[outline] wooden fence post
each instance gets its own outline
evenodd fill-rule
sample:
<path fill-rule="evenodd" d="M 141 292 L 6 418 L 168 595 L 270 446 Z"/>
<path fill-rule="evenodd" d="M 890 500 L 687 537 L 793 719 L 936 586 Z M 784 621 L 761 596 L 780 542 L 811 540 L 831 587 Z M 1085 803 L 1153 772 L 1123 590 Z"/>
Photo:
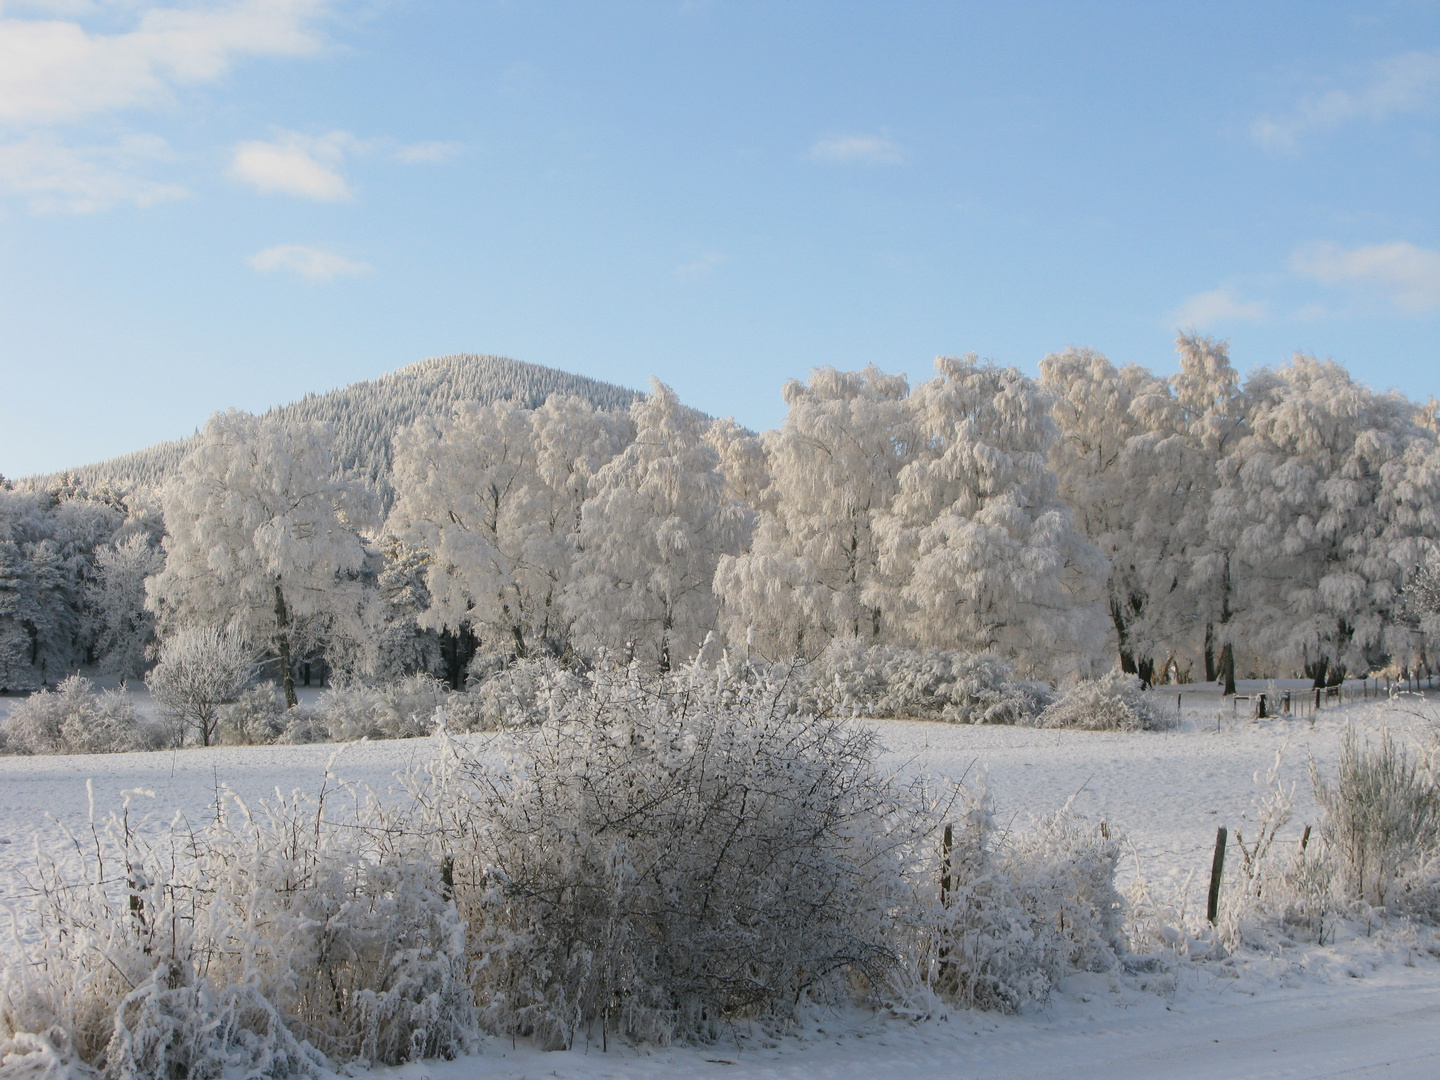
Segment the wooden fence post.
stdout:
<path fill-rule="evenodd" d="M 948 906 L 948 898 L 952 888 L 952 861 L 953 839 L 953 824 L 947 823 L 944 829 L 942 845 L 942 866 L 941 893 L 942 907 Z"/>
<path fill-rule="evenodd" d="M 1227 829 L 1222 825 L 1217 831 L 1216 843 L 1212 864 L 1212 870 L 1207 903 L 1207 918 L 1212 925 L 1216 922 L 1223 870 L 1227 837 Z"/>

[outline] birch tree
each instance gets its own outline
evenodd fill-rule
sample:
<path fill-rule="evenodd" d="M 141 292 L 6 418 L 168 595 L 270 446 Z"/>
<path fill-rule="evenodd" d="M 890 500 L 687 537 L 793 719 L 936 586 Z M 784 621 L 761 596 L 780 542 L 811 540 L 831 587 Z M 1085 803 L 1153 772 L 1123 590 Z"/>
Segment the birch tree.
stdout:
<path fill-rule="evenodd" d="M 329 448 L 329 431 L 323 425 L 287 423 L 231 410 L 213 416 L 161 496 L 167 533 L 165 569 L 147 581 L 148 604 L 158 618 L 162 639 L 183 627 L 226 627 L 256 647 L 268 648 L 278 660 L 287 704 L 296 705 L 292 660 L 299 645 L 335 633 L 359 634 L 360 585 L 356 577 L 365 557 L 357 529 L 365 520 L 361 488 L 336 478 Z"/>
<path fill-rule="evenodd" d="M 543 653 L 562 655 L 569 649 L 569 617 L 559 601 L 570 576 L 574 538 L 592 477 L 629 441 L 629 422 L 571 397 L 552 397 L 541 409 L 527 410 L 506 401 L 458 407 L 451 418 L 418 423 L 396 435 L 394 473 L 397 498 L 387 529 L 425 556 L 430 605 L 420 623 L 453 632 L 473 631 L 486 649 L 522 658 Z"/>
<path fill-rule="evenodd" d="M 1046 458 L 1059 433 L 1048 414 L 1049 397 L 1019 371 L 980 363 L 972 356 L 938 358 L 940 377 L 918 386 L 908 402 L 920 443 L 914 458 L 901 472 L 891 508 L 874 516 L 882 554 L 881 572 L 868 584 L 863 599 L 886 614 L 900 644 L 973 652 L 997 651 L 1031 674 L 1068 675 L 1061 657 L 1077 659 L 1081 670 L 1097 636 L 1106 567 L 1102 555 L 1078 533 Z"/>
<path fill-rule="evenodd" d="M 1196 598 L 1191 589 L 1192 563 L 1202 548 L 1212 483 L 1208 459 L 1188 436 L 1189 416 L 1168 383 L 1136 364 L 1117 369 L 1098 352 L 1074 349 L 1047 357 L 1041 362 L 1042 384 L 1055 395 L 1052 414 L 1062 433 L 1049 454 L 1063 495 L 1084 535 L 1101 550 L 1109 565 L 1106 604 L 1121 669 L 1149 683 L 1156 678 L 1156 664 L 1179 673 L 1191 666 L 1177 657 L 1196 645 Z"/>
<path fill-rule="evenodd" d="M 87 605 L 98 626 L 97 646 L 103 670 L 124 677 L 141 677 L 147 665 L 147 652 L 154 638 L 155 617 L 146 607 L 146 579 L 159 573 L 165 567 L 163 554 L 145 533 L 137 532 L 96 552 L 97 572 L 87 590 Z"/>
<path fill-rule="evenodd" d="M 1366 670 L 1405 645 L 1393 637 L 1399 608 L 1398 591 L 1423 555 L 1427 536 L 1435 536 L 1437 475 L 1432 470 L 1434 435 L 1418 422 L 1416 407 L 1398 394 L 1376 394 L 1357 382 L 1338 364 L 1298 355 L 1282 369 L 1258 372 L 1247 385 L 1248 433 L 1225 458 L 1213 529 L 1218 544 L 1236 553 L 1232 576 L 1239 622 L 1258 652 L 1293 664 L 1318 686 L 1339 680 L 1347 670 Z"/>
<path fill-rule="evenodd" d="M 564 596 L 583 652 L 635 659 L 663 673 L 693 656 L 717 625 L 718 605 L 712 586 L 719 559 L 740 552 L 751 525 L 751 512 L 728 495 L 719 455 L 707 440 L 709 422 L 699 413 L 682 405 L 670 387 L 653 380 L 651 394 L 631 407 L 635 440 L 595 475 L 590 496 L 583 504 L 573 576 Z"/>
<path fill-rule="evenodd" d="M 865 599 L 865 590 L 877 576 L 880 553 L 872 516 L 888 507 L 898 489 L 899 473 L 913 456 L 913 436 L 906 402 L 908 383 L 904 375 L 889 375 L 870 365 L 858 373 L 816 368 L 807 384 L 792 379 L 783 390 L 789 409 L 780 428 L 763 436 L 771 479 L 749 551 L 719 559 L 714 586 L 722 601 L 722 620 L 730 639 L 768 657 L 815 656 L 834 638 L 881 639 L 882 609 Z"/>

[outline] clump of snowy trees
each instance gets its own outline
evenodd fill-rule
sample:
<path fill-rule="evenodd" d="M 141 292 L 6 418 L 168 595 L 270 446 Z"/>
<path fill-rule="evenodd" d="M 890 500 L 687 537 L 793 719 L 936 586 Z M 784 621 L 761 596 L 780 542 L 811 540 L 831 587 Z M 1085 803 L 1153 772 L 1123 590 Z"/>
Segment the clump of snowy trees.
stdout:
<path fill-rule="evenodd" d="M 293 709 L 297 680 L 385 681 L 431 675 L 459 691 L 522 662 L 545 660 L 579 670 L 598 664 L 635 664 L 657 675 L 726 653 L 741 664 L 811 662 L 851 654 L 849 674 L 826 668 L 837 702 L 859 684 L 931 685 L 919 710 L 969 718 L 1033 715 L 1048 704 L 1041 693 L 1117 666 L 1145 682 L 1305 674 L 1319 685 L 1389 666 L 1430 669 L 1440 625 L 1432 597 L 1440 522 L 1440 424 L 1435 407 L 1360 386 L 1337 364 L 1305 357 L 1241 380 L 1221 343 L 1189 334 L 1179 339 L 1179 371 L 1168 378 L 1079 349 L 1046 357 L 1038 380 L 970 357 L 941 357 L 936 377 L 912 387 L 902 375 L 820 369 L 783 389 L 789 409 L 779 429 L 758 435 L 694 412 L 662 384 L 619 411 L 561 393 L 540 402 L 502 397 L 419 414 L 386 444 L 389 472 L 359 476 L 334 457 L 335 430 L 291 416 L 216 415 L 152 501 L 78 489 L 0 490 L 0 686 L 14 693 L 54 682 L 87 663 L 135 677 L 182 631 L 226 632 L 244 644 Z M 879 691 L 860 711 L 888 711 L 905 695 Z M 214 718 L 189 724 L 199 742 L 218 731 Z M 965 704 L 937 686 L 974 682 Z M 1011 689 L 995 695 L 997 663 Z"/>

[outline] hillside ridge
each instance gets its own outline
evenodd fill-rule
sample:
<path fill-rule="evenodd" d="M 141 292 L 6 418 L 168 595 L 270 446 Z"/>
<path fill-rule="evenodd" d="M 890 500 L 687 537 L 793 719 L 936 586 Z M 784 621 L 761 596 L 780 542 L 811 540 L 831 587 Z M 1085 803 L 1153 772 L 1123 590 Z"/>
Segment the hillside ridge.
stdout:
<path fill-rule="evenodd" d="M 531 408 L 539 406 L 554 392 L 581 397 L 600 409 L 625 409 L 641 395 L 637 391 L 557 369 L 498 356 L 462 353 L 424 359 L 379 376 L 320 393 L 308 393 L 297 401 L 272 407 L 264 414 L 290 421 L 318 421 L 330 424 L 335 431 L 334 458 L 341 469 L 356 476 L 388 498 L 393 436 L 397 430 L 423 417 L 445 415 L 462 402 L 488 403 L 505 398 Z M 156 489 L 189 451 L 196 436 L 161 443 L 89 465 L 23 478 L 21 483 L 43 489 L 74 483 L 88 489 L 130 493 Z"/>

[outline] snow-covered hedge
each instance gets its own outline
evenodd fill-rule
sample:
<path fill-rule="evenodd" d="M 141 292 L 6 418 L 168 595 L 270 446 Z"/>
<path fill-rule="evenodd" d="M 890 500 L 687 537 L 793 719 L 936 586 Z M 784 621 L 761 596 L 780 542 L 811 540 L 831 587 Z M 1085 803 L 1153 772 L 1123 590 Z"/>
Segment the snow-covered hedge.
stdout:
<path fill-rule="evenodd" d="M 122 814 L 95 828 L 85 847 L 96 852 L 79 880 L 48 863 L 40 866 L 40 940 L 27 944 L 26 963 L 8 965 L 0 979 L 0 1035 L 12 1065 L 49 1060 L 84 1064 L 111 1078 L 312 1076 L 345 1061 L 395 1064 L 424 1057 L 454 1057 L 477 1043 L 463 926 L 449 900 L 439 866 L 374 803 L 361 803 L 346 814 L 333 792 L 247 807 L 237 799 L 221 800 L 217 819 L 195 834 L 177 825 L 148 845 L 130 820 L 131 791 Z"/>
<path fill-rule="evenodd" d="M 265 683 L 242 692 L 236 702 L 219 707 L 218 742 L 231 745 L 249 745 L 274 743 L 284 735 L 292 718 L 288 717 L 283 697 L 273 684 Z"/>
<path fill-rule="evenodd" d="M 9 753 L 36 754 L 106 753 L 149 749 L 161 744 L 165 734 L 154 726 L 140 721 L 128 696 L 123 690 L 97 691 L 92 680 L 73 674 L 61 683 L 56 691 L 39 691 L 12 706 L 4 724 L 4 747 Z"/>
<path fill-rule="evenodd" d="M 803 673 L 808 695 L 821 710 L 872 716 L 928 718 L 957 723 L 1017 724 L 1032 721 L 1048 703 L 1051 697 L 1046 685 L 1014 678 L 1014 664 L 988 653 L 968 654 L 936 649 L 920 651 L 890 646 L 868 646 L 856 639 L 832 641 L 820 658 Z"/>
<path fill-rule="evenodd" d="M 1079 682 L 1040 713 L 1038 723 L 1041 727 L 1131 731 L 1163 729 L 1169 725 L 1166 717 L 1144 693 L 1140 679 L 1113 669 L 1102 678 Z"/>

